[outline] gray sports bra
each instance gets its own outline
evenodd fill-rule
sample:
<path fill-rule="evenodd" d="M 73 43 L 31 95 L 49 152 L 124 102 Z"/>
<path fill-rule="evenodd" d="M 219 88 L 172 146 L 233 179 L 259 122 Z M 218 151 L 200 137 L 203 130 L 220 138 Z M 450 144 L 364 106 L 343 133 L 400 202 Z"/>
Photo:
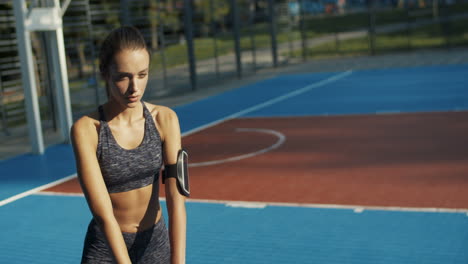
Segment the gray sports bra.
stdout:
<path fill-rule="evenodd" d="M 153 183 L 159 184 L 158 180 L 160 171 L 162 164 L 162 145 L 160 136 L 157 130 L 151 114 L 142 101 L 145 123 L 145 128 L 143 140 L 139 146 L 133 149 L 124 149 L 117 143 L 109 127 L 105 117 L 102 105 L 99 106 L 100 123 L 99 136 L 97 150 L 97 156 L 106 186 L 109 193 L 123 192 L 143 187 Z"/>

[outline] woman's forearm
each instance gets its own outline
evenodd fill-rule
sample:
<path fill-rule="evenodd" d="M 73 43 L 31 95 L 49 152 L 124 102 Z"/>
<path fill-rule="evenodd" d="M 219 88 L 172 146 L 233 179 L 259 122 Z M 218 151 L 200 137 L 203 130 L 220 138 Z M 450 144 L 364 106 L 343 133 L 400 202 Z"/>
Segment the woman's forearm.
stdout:
<path fill-rule="evenodd" d="M 119 226 L 117 221 L 108 220 L 102 222 L 101 226 L 109 245 L 115 259 L 118 264 L 132 264 L 128 253 L 127 247 L 124 240 Z"/>
<path fill-rule="evenodd" d="M 185 263 L 186 239 L 186 214 L 185 203 L 184 199 L 177 199 L 177 201 L 167 201 L 169 217 L 169 233 L 171 248 L 171 264 L 181 264 Z"/>

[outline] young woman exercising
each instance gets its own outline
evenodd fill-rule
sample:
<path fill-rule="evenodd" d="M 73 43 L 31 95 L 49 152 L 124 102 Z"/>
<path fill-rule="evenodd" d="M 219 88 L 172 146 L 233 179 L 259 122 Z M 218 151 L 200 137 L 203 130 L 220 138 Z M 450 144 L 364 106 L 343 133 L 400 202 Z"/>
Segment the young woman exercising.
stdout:
<path fill-rule="evenodd" d="M 186 227 L 185 193 L 181 189 L 181 182 L 177 178 L 177 170 L 168 169 L 180 164 L 181 137 L 178 119 L 174 111 L 166 107 L 143 102 L 142 98 L 147 84 L 151 54 L 141 33 L 134 27 L 125 26 L 113 30 L 103 42 L 99 58 L 101 75 L 105 82 L 108 99 L 98 110 L 77 120 L 72 127 L 71 135 L 75 156 L 79 181 L 93 216 L 87 229 L 82 256 L 82 263 L 185 263 Z M 159 202 L 159 173 L 163 163 L 168 171 L 165 180 L 166 201 L 169 219 L 169 231 L 166 227 Z"/>

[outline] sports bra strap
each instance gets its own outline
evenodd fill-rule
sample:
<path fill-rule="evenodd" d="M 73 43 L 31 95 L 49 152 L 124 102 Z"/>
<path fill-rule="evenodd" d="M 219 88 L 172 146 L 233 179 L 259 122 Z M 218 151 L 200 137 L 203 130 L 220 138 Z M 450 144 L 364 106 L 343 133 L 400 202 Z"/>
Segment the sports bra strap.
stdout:
<path fill-rule="evenodd" d="M 145 104 L 145 103 L 142 102 L 143 108 L 144 117 L 147 119 L 150 119 L 152 122 L 153 118 L 150 111 L 149 110 Z"/>
<path fill-rule="evenodd" d="M 99 112 L 99 120 L 102 121 L 106 121 L 106 119 L 104 113 L 103 106 L 101 105 L 100 104 L 98 108 Z"/>

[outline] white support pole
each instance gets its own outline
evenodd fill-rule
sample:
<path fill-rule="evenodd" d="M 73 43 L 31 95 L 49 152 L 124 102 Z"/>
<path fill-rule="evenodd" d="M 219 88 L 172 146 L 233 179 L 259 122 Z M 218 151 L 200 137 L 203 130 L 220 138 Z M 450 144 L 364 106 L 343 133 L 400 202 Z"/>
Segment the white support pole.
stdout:
<path fill-rule="evenodd" d="M 62 18 L 68 8 L 69 4 L 70 4 L 71 0 L 65 0 L 65 1 L 62 6 L 60 14 L 61 14 L 61 16 Z M 57 1 L 56 4 L 59 8 L 61 6 L 57 5 Z"/>
<path fill-rule="evenodd" d="M 54 7 L 39 8 L 35 8 L 28 12 L 26 5 L 25 0 L 13 0 L 15 15 L 17 39 L 21 65 L 22 75 L 22 79 L 26 103 L 29 134 L 32 146 L 32 152 L 35 154 L 44 154 L 44 145 L 37 91 L 36 87 L 34 66 L 32 58 L 32 50 L 31 45 L 30 32 L 35 31 L 46 31 L 51 53 L 51 57 L 49 61 L 52 65 L 51 69 L 54 74 L 55 104 L 57 107 L 58 118 L 62 142 L 70 143 L 69 132 L 72 125 L 72 118 L 68 79 L 66 64 L 66 58 L 63 34 L 63 25 L 62 18 L 71 0 L 66 0 L 65 4 L 61 10 L 59 0 L 54 0 Z"/>
<path fill-rule="evenodd" d="M 16 32 L 18 43 L 18 48 L 20 60 L 20 65 L 22 74 L 22 84 L 24 91 L 26 105 L 29 136 L 32 147 L 32 153 L 37 154 L 44 154 L 44 145 L 41 122 L 37 91 L 36 87 L 32 51 L 30 33 L 25 26 L 27 10 L 26 4 L 24 0 L 15 0 L 13 2 L 16 25 Z"/>
<path fill-rule="evenodd" d="M 55 82 L 54 88 L 55 88 L 56 95 L 54 99 L 57 106 L 59 123 L 63 142 L 70 143 L 69 132 L 72 125 L 72 117 L 67 70 L 66 65 L 66 59 L 64 41 L 62 28 L 60 28 L 48 34 L 50 36 L 52 47 L 52 61 L 54 72 L 56 73 L 54 82 Z"/>
<path fill-rule="evenodd" d="M 59 121 L 63 142 L 70 143 L 69 132 L 71 128 L 73 120 L 72 119 L 71 107 L 69 89 L 67 68 L 66 67 L 66 60 L 65 47 L 63 33 L 63 20 L 62 18 L 68 7 L 70 0 L 67 0 L 62 8 L 60 8 L 60 0 L 55 0 L 54 3 L 55 10 L 60 10 L 60 27 L 57 27 L 53 33 L 53 35 L 51 43 L 54 43 L 53 48 L 52 58 L 54 66 L 54 72 L 56 72 L 55 85 L 56 93 L 55 102 L 58 107 Z"/>

